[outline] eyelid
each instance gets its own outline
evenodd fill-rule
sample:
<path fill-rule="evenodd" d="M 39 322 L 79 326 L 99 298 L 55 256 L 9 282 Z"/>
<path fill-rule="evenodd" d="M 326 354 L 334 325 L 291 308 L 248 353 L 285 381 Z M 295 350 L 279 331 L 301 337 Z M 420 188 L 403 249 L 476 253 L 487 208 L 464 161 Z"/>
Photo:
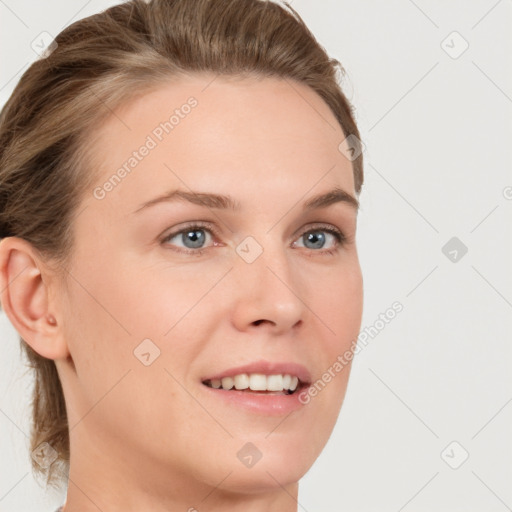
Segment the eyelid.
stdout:
<path fill-rule="evenodd" d="M 165 241 L 178 235 L 188 230 L 195 228 L 200 228 L 210 232 L 218 238 L 220 236 L 219 232 L 216 227 L 209 222 L 205 221 L 191 221 L 183 226 L 175 228 L 174 230 L 162 236 L 161 242 L 165 242 Z M 196 249 L 198 250 L 193 250 L 193 252 L 197 252 L 202 249 Z"/>
<path fill-rule="evenodd" d="M 302 235 L 310 231 L 323 230 L 329 231 L 333 231 L 342 235 L 344 234 L 342 230 L 333 224 L 329 223 L 315 222 L 306 224 L 306 229 L 304 226 L 294 233 Z"/>

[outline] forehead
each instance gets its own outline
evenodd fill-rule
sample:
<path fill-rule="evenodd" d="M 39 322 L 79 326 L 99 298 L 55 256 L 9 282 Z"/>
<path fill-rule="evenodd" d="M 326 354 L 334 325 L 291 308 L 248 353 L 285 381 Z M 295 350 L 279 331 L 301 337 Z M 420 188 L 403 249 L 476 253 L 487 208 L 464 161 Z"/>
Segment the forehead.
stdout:
<path fill-rule="evenodd" d="M 290 194 L 304 193 L 323 177 L 353 194 L 352 165 L 337 148 L 345 137 L 339 124 L 326 103 L 308 86 L 286 79 L 249 77 L 242 79 L 203 73 L 168 81 L 122 105 L 95 131 L 93 145 L 99 185 L 112 181 L 108 195 L 111 202 L 123 199 L 133 202 L 135 195 L 147 197 L 162 190 L 163 185 L 199 188 L 239 187 L 242 181 L 248 185 L 246 193 L 266 187 L 296 187 Z M 120 181 L 115 175 L 122 174 Z"/>

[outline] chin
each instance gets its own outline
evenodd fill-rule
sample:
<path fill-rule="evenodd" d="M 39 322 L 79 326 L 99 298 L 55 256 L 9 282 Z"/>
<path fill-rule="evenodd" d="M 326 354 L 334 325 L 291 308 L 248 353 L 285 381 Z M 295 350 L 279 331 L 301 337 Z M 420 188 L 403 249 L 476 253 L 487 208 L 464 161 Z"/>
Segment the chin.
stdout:
<path fill-rule="evenodd" d="M 266 439 L 263 434 L 259 440 L 243 440 L 237 439 L 233 458 L 226 459 L 225 474 L 231 473 L 224 488 L 234 492 L 253 493 L 269 492 L 297 482 L 305 475 L 319 455 L 324 443 L 320 446 L 316 443 L 319 441 L 306 433 L 300 436 L 287 436 L 284 432 L 281 436 L 272 434 Z"/>
<path fill-rule="evenodd" d="M 309 469 L 312 463 L 299 467 L 293 466 L 293 461 L 288 462 L 283 458 L 275 463 L 268 461 L 265 464 L 261 459 L 253 468 L 245 468 L 237 465 L 231 469 L 231 474 L 226 480 L 222 487 L 226 490 L 234 493 L 255 494 L 282 490 L 282 487 L 297 483 Z"/>

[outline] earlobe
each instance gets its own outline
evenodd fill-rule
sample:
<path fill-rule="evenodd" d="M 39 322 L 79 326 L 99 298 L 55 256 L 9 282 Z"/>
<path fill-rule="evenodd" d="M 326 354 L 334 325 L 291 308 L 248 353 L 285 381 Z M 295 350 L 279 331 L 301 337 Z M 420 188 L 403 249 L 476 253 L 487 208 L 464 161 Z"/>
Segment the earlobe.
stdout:
<path fill-rule="evenodd" d="M 17 237 L 7 237 L 0 241 L 0 298 L 3 309 L 22 338 L 38 353 L 44 357 L 54 359 L 67 356 L 67 349 L 61 338 L 61 330 L 53 313 L 49 311 L 48 289 L 43 278 L 44 266 L 29 242 Z"/>

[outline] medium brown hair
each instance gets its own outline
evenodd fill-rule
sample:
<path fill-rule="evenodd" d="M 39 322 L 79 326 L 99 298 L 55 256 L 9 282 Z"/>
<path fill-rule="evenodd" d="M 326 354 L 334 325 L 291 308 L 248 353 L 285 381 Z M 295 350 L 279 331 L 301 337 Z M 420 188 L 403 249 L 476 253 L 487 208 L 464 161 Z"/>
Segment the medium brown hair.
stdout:
<path fill-rule="evenodd" d="M 54 38 L 57 45 L 46 57 L 35 61 L 23 75 L 0 114 L 0 238 L 15 236 L 30 242 L 36 251 L 64 275 L 73 245 L 73 222 L 83 195 L 90 191 L 96 177 L 91 164 L 90 134 L 112 111 L 132 97 L 175 77 L 203 71 L 234 77 L 252 76 L 281 78 L 308 85 L 327 103 L 341 127 L 345 136 L 354 135 L 354 144 L 359 144 L 360 137 L 353 115 L 353 108 L 344 95 L 339 82 L 345 71 L 337 60 L 330 58 L 292 7 L 263 0 L 132 0 L 73 23 Z M 35 377 L 32 400 L 31 451 L 46 441 L 60 456 L 47 470 L 31 458 L 34 475 L 46 475 L 46 483 L 59 486 L 69 472 L 69 433 L 64 395 L 54 361 L 40 356 L 20 337 L 22 350 Z M 356 194 L 360 193 L 363 180 L 362 154 L 352 161 Z"/>

